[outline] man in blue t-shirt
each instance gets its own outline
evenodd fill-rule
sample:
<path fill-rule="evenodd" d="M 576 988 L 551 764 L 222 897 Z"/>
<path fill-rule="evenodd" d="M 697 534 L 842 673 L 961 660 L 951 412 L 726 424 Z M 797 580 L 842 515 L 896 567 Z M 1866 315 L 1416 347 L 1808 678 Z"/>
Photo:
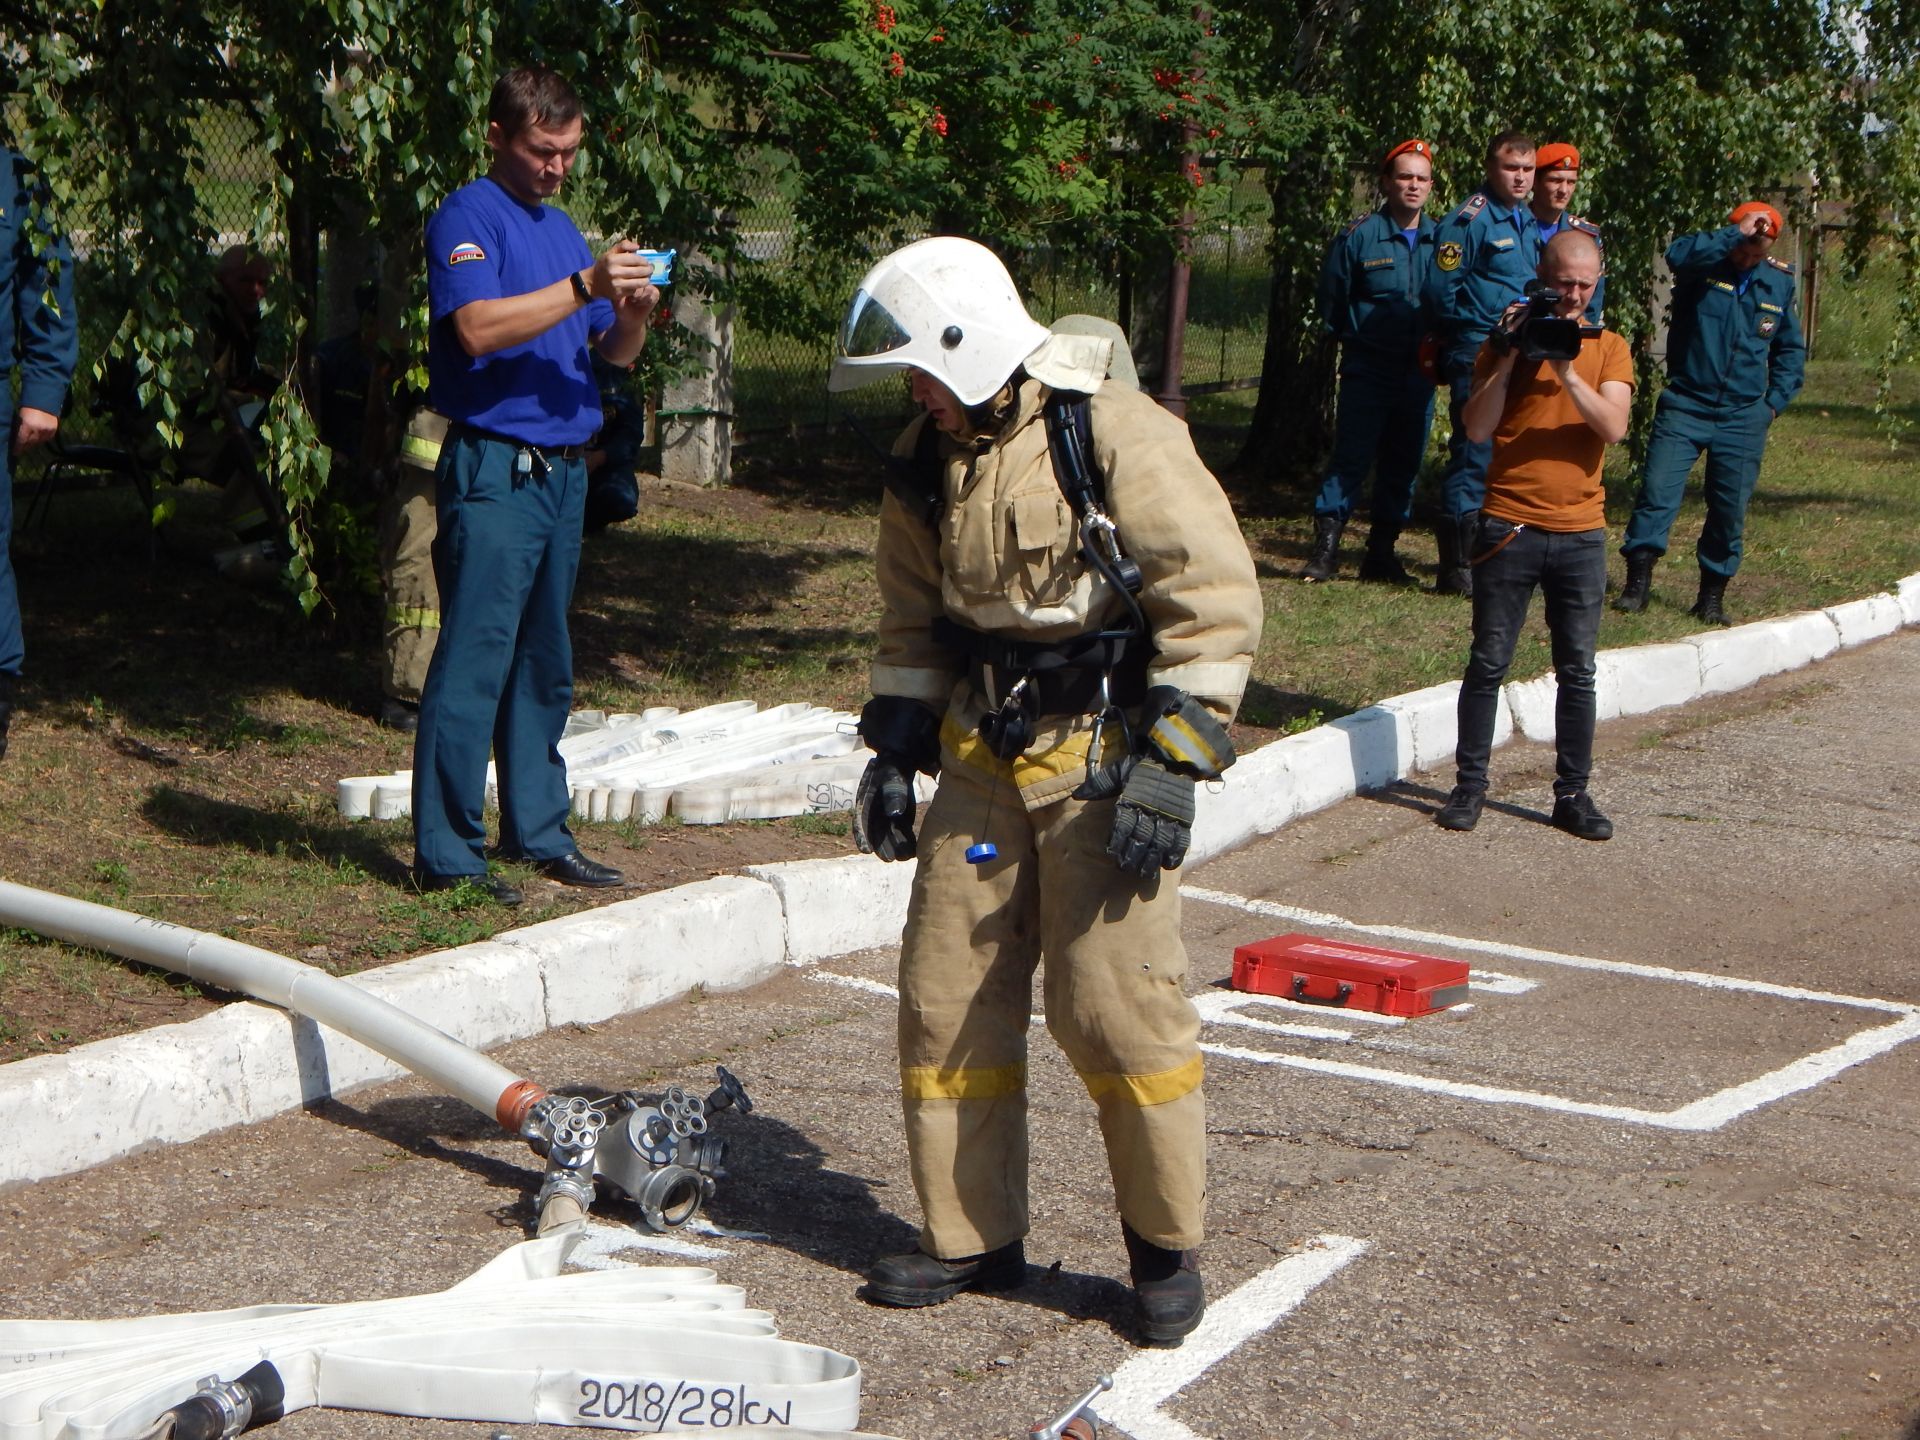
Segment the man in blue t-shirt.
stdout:
<path fill-rule="evenodd" d="M 559 883 L 604 888 L 624 883 L 620 872 L 582 856 L 566 824 L 570 801 L 558 746 L 570 707 L 573 680 L 567 614 L 579 560 L 586 481 L 585 447 L 602 422 L 588 346 L 620 366 L 639 355 L 659 293 L 635 243 L 622 238 L 596 259 L 567 214 L 542 202 L 556 195 L 578 155 L 583 126 L 579 99 L 564 79 L 540 66 L 503 75 L 491 92 L 486 139 L 493 156 L 487 175 L 450 195 L 427 223 L 430 405 L 451 422 L 437 470 L 434 566 L 441 602 L 441 629 L 422 695 L 414 758 L 415 883 L 423 890 L 449 889 L 470 880 L 507 905 L 520 902 L 520 892 L 487 873 L 482 814 L 490 746 L 496 763 L 501 858 L 524 861 Z"/>

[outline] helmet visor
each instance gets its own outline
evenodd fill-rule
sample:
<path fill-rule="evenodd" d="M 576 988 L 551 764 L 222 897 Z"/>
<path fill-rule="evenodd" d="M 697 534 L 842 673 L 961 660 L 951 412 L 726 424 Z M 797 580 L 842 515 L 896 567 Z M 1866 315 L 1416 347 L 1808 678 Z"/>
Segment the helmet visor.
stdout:
<path fill-rule="evenodd" d="M 839 349 L 841 355 L 850 358 L 877 356 L 906 346 L 911 338 L 884 306 L 865 290 L 860 290 L 853 298 L 840 332 Z"/>

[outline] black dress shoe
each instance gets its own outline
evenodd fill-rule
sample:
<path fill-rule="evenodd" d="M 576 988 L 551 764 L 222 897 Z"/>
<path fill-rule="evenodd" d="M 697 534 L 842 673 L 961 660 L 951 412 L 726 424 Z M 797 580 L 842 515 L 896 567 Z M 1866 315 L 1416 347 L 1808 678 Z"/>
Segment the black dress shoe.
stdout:
<path fill-rule="evenodd" d="M 587 888 L 612 888 L 625 884 L 624 875 L 618 870 L 591 860 L 576 850 L 564 855 L 545 859 L 534 859 L 525 861 L 540 875 L 563 885 Z"/>
<path fill-rule="evenodd" d="M 410 876 L 414 888 L 422 893 L 454 890 L 463 884 L 470 884 L 497 903 L 507 906 L 518 906 L 524 898 L 521 892 L 503 880 L 490 874 L 436 874 L 415 869 Z"/>
<path fill-rule="evenodd" d="M 417 733 L 419 720 L 419 704 L 387 696 L 382 702 L 378 717 L 378 724 L 384 728 L 407 734 Z"/>
<path fill-rule="evenodd" d="M 1205 1312 L 1204 1284 L 1198 1272 L 1197 1250 L 1168 1250 L 1145 1240 L 1123 1221 L 1123 1231 L 1135 1293 L 1135 1323 L 1142 1343 L 1151 1347 L 1175 1347 L 1200 1324 Z"/>
<path fill-rule="evenodd" d="M 918 1308 L 942 1303 L 966 1289 L 994 1291 L 1017 1287 L 1025 1278 L 1024 1242 L 1016 1241 L 992 1251 L 952 1260 L 943 1260 L 918 1250 L 881 1259 L 869 1270 L 865 1296 L 882 1304 L 905 1308 Z"/>

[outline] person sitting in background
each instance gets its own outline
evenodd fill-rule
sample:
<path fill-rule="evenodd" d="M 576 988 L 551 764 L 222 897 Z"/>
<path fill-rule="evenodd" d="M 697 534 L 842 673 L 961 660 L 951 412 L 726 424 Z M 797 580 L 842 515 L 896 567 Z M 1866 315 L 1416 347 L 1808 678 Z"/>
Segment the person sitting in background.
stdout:
<path fill-rule="evenodd" d="M 604 418 L 602 426 L 589 443 L 586 454 L 588 477 L 584 519 L 584 531 L 590 534 L 635 517 L 638 506 L 638 484 L 634 462 L 645 436 L 645 412 L 633 393 L 632 366 L 617 366 L 593 351 L 593 369 Z"/>

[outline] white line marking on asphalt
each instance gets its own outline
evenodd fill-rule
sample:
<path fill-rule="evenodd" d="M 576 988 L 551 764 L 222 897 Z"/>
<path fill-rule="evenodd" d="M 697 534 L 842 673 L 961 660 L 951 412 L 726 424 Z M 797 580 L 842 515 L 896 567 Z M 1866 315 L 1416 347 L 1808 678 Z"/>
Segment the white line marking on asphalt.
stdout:
<path fill-rule="evenodd" d="M 844 986 L 897 1000 L 898 992 L 896 988 L 884 983 L 863 978 L 819 971 L 808 971 L 806 979 Z"/>
<path fill-rule="evenodd" d="M 1539 982 L 1475 967 L 1470 970 L 1470 984 L 1473 989 L 1496 994 L 1522 994 L 1538 988 Z"/>
<path fill-rule="evenodd" d="M 1367 1241 L 1326 1233 L 1210 1305 L 1200 1325 L 1177 1349 L 1140 1351 L 1113 1372 L 1114 1389 L 1094 1402 L 1103 1427 L 1112 1427 L 1138 1440 L 1202 1440 L 1195 1431 L 1165 1413 L 1161 1408 L 1223 1358 L 1297 1309 L 1312 1291 L 1369 1249 Z"/>
<path fill-rule="evenodd" d="M 724 1259 L 732 1253 L 728 1250 L 651 1234 L 627 1227 L 603 1224 L 588 1220 L 583 1236 L 568 1256 L 568 1263 L 591 1269 L 608 1270 L 627 1268 L 634 1262 L 614 1258 L 621 1251 L 639 1250 L 694 1259 Z"/>
<path fill-rule="evenodd" d="M 1202 1043 L 1206 1053 L 1490 1103 L 1511 1104 L 1683 1131 L 1713 1131 L 1746 1113 L 1812 1087 L 1920 1035 L 1920 1006 L 1868 997 L 1849 996 L 1727 976 L 1579 956 L 1385 925 L 1365 925 L 1337 916 L 1195 887 L 1183 887 L 1183 897 L 1303 924 L 1505 956 L 1566 967 L 1695 985 L 1701 988 L 1876 1011 L 1901 1017 L 1762 1075 L 1667 1111 L 1583 1101 L 1542 1093 L 1454 1081 L 1338 1061 Z M 1223 1009 L 1221 1021 L 1267 1028 Z"/>

